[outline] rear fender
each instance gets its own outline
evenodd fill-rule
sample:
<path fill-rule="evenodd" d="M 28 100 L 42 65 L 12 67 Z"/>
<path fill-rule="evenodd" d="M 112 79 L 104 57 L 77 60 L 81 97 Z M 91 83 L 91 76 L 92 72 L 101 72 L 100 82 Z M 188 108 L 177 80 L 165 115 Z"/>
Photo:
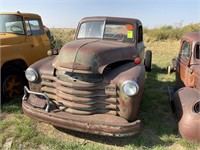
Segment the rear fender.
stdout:
<path fill-rule="evenodd" d="M 200 92 L 195 89 L 187 87 L 185 87 L 180 89 L 176 92 L 175 93 L 172 98 L 172 102 L 174 103 L 175 109 L 178 119 L 178 125 L 179 131 L 183 138 L 187 140 L 194 141 L 200 141 L 200 113 L 195 111 L 194 107 L 200 100 Z"/>

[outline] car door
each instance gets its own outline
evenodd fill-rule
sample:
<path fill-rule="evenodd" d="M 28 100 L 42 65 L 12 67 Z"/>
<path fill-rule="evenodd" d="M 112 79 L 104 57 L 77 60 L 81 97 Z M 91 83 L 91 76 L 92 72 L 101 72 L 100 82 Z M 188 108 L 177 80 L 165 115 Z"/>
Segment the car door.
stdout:
<path fill-rule="evenodd" d="M 26 40 L 28 44 L 29 42 L 29 53 L 31 53 L 31 57 L 32 63 L 47 56 L 47 52 L 50 48 L 50 43 L 48 38 L 44 31 L 44 29 L 41 20 L 38 18 L 26 18 L 25 21 L 25 23 L 27 35 Z"/>
<path fill-rule="evenodd" d="M 190 42 L 191 41 L 184 40 L 183 39 L 181 48 L 180 52 L 177 66 L 179 74 L 181 80 L 184 84 L 186 86 L 190 86 L 190 83 L 188 82 L 191 74 L 192 72 L 191 68 L 190 67 L 191 50 L 191 46 L 192 46 Z"/>

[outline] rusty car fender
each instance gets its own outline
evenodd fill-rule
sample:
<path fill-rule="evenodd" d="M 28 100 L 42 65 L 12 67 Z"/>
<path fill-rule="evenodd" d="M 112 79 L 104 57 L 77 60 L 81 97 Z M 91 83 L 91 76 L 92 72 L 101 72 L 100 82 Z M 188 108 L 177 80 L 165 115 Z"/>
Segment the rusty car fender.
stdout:
<path fill-rule="evenodd" d="M 199 111 L 200 99 L 200 92 L 193 88 L 185 87 L 184 87 L 175 92 L 175 93 L 172 98 L 172 102 L 174 105 L 175 111 L 177 115 L 178 119 L 178 125 L 179 131 L 182 137 L 187 140 L 199 142 L 200 140 L 200 115 Z M 197 108 L 194 107 L 196 106 Z"/>
<path fill-rule="evenodd" d="M 52 55 L 54 56 L 47 57 L 40 60 L 31 65 L 30 68 L 32 68 L 38 72 L 40 74 L 51 75 L 53 76 L 55 68 L 53 68 L 52 63 L 53 60 L 55 59 L 56 55 Z"/>
<path fill-rule="evenodd" d="M 118 96 L 119 105 L 120 113 L 119 111 L 120 116 L 129 120 L 130 121 L 132 121 L 136 119 L 139 111 L 142 97 L 142 94 L 144 90 L 145 74 L 145 67 L 143 64 L 137 65 L 136 65 L 132 62 L 125 64 L 115 69 L 109 74 L 106 76 L 106 80 L 109 80 L 110 82 L 115 84 L 118 88 L 117 90 L 119 97 Z M 139 87 L 139 91 L 136 95 L 132 96 L 128 96 L 122 92 L 122 89 L 121 89 L 123 82 L 128 81 L 126 80 L 131 80 L 135 81 L 138 85 Z"/>
<path fill-rule="evenodd" d="M 42 74 L 49 75 L 53 76 L 55 71 L 55 70 L 52 65 L 52 61 L 54 60 L 56 56 L 54 55 L 50 57 L 47 57 L 36 62 L 29 67 L 30 68 L 34 69 L 38 74 Z M 41 85 L 41 77 L 39 76 L 38 80 L 35 84 L 35 82 L 29 82 L 29 86 L 30 90 L 34 91 L 35 92 L 40 92 L 42 86 Z"/>

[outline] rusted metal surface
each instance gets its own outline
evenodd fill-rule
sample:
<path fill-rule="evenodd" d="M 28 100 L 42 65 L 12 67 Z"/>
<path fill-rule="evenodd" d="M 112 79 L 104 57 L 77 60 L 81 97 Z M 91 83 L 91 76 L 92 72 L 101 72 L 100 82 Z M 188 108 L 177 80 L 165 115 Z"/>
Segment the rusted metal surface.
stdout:
<path fill-rule="evenodd" d="M 144 89 L 145 72 L 144 59 L 144 42 L 137 43 L 137 32 L 141 35 L 142 31 L 137 31 L 141 23 L 139 20 L 135 19 L 122 18 L 104 17 L 91 17 L 82 19 L 78 26 L 78 31 L 82 22 L 87 21 L 98 20 L 116 23 L 118 24 L 122 23 L 131 26 L 131 33 L 134 33 L 132 40 L 127 41 L 99 38 L 101 39 L 95 38 L 77 39 L 64 45 L 57 56 L 54 55 L 50 57 L 37 62 L 30 67 L 38 73 L 39 79 L 35 82 L 29 82 L 30 91 L 33 91 L 47 96 L 51 102 L 49 108 L 49 112 L 45 112 L 45 107 L 41 97 L 36 95 L 32 92 L 23 103 L 23 109 L 26 114 L 33 118 L 53 124 L 53 125 L 79 131 L 97 134 L 115 136 L 128 136 L 133 135 L 140 130 L 140 120 L 138 120 L 138 115 L 141 103 L 142 96 Z M 136 91 L 135 94 L 130 95 L 126 94 L 122 88 L 124 83 L 129 83 L 126 81 L 131 81 L 136 85 L 128 85 L 128 88 L 131 88 Z M 139 60 L 140 63 L 135 63 L 135 57 Z"/>
<path fill-rule="evenodd" d="M 197 91 L 200 91 L 200 65 L 196 66 L 198 65 L 194 66 L 193 67 L 193 71 L 194 69 L 193 73 L 194 81 L 193 79 L 194 87 L 199 90 Z"/>
<path fill-rule="evenodd" d="M 117 136 L 121 137 L 126 136 L 130 136 L 135 134 L 139 132 L 141 127 L 141 121 L 137 120 L 131 123 L 129 123 L 124 119 L 120 117 L 116 116 L 109 115 L 103 114 L 85 116 L 81 116 L 75 115 L 61 111 L 56 109 L 52 110 L 48 113 L 41 109 L 32 107 L 32 106 L 25 101 L 23 101 L 22 107 L 25 114 L 35 119 L 52 124 L 53 125 L 78 131 L 89 133 L 104 135 L 109 136 Z"/>
<path fill-rule="evenodd" d="M 62 79 L 69 79 L 70 76 L 64 74 L 63 73 L 62 78 L 60 76 L 54 77 L 48 76 L 42 76 L 42 82 L 43 88 L 42 86 L 41 91 L 45 92 L 48 96 L 50 98 L 55 100 L 62 105 L 58 106 L 62 109 L 66 111 L 69 111 L 80 114 L 81 110 L 85 115 L 86 111 L 90 114 L 108 112 L 108 110 L 118 111 L 117 110 L 117 101 L 116 97 L 117 95 L 116 90 L 116 86 L 113 84 L 108 85 L 108 84 L 99 82 L 95 84 L 96 83 L 92 83 L 92 89 L 90 83 L 86 84 L 85 82 L 85 84 L 80 80 L 70 77 L 73 79 L 71 80 L 65 81 L 59 80 L 59 77 Z M 107 89 L 112 89 L 112 91 L 108 91 Z M 76 75 L 76 78 L 78 78 L 78 75 Z"/>
<path fill-rule="evenodd" d="M 177 76 L 178 79 L 176 80 L 180 80 L 183 82 L 184 86 L 191 87 L 195 87 L 196 84 L 200 82 L 200 59 L 197 59 L 196 56 L 196 46 L 199 45 L 200 41 L 200 32 L 196 32 L 198 33 L 191 33 L 184 35 L 181 41 L 181 43 L 183 46 L 183 42 L 187 42 L 190 43 L 190 54 L 189 58 L 185 59 L 182 55 L 182 46 L 180 48 L 180 52 L 178 57 L 177 60 L 176 72 Z"/>
<path fill-rule="evenodd" d="M 176 74 L 176 79 L 177 83 L 176 87 L 179 88 L 183 87 L 184 88 L 180 89 L 173 95 L 172 102 L 175 108 L 175 111 L 179 120 L 178 127 L 179 125 L 179 131 L 183 138 L 187 140 L 189 140 L 199 142 L 200 140 L 200 106 L 199 108 L 200 100 L 200 60 L 197 56 L 197 53 L 199 53 L 200 37 L 200 32 L 196 33 L 190 33 L 183 36 L 181 44 L 182 44 L 180 51 L 180 53 L 177 59 Z M 190 48 L 189 57 L 187 58 L 184 57 L 183 49 L 183 43 L 187 41 L 190 45 L 189 50 Z"/>
<path fill-rule="evenodd" d="M 143 92 L 144 86 L 144 79 L 145 73 L 144 66 L 141 65 L 135 66 L 134 63 L 130 63 L 117 68 L 109 74 L 104 77 L 104 80 L 101 75 L 95 77 L 95 75 L 91 75 L 73 74 L 75 77 L 70 76 L 64 72 L 58 72 L 56 77 L 44 75 L 41 76 L 42 80 L 41 84 L 42 86 L 41 90 L 51 99 L 55 100 L 56 102 L 60 103 L 59 108 L 62 110 L 76 114 L 83 114 L 83 115 L 87 114 L 110 113 L 115 115 L 119 115 L 129 120 L 133 120 L 135 119 L 140 106 L 141 97 Z M 127 97 L 120 93 L 118 87 L 120 87 L 123 82 L 128 79 L 136 80 L 140 86 L 140 90 L 139 94 L 133 97 Z M 92 82 L 88 81 L 95 80 Z"/>
<path fill-rule="evenodd" d="M 80 20 L 82 21 L 79 22 L 78 29 L 80 25 L 81 24 L 86 21 L 95 21 L 99 20 L 97 21 L 101 21 L 116 22 L 121 23 L 125 22 L 123 23 L 137 24 L 141 24 L 140 20 L 132 18 L 122 18 L 116 17 L 102 16 L 96 16 L 92 17 L 86 17 Z"/>
<path fill-rule="evenodd" d="M 76 70 L 76 72 L 85 73 L 102 73 L 106 65 L 113 63 L 117 61 L 128 60 L 133 60 L 138 56 L 138 52 L 135 47 L 133 43 L 120 43 L 115 41 L 95 40 L 90 40 L 92 39 L 88 40 L 86 44 L 85 40 L 77 40 L 69 43 L 64 46 L 61 50 L 59 56 L 54 60 L 53 65 L 56 69 L 60 70 L 64 70 L 70 72 L 73 70 Z"/>
<path fill-rule="evenodd" d="M 186 39 L 190 41 L 195 43 L 200 42 L 200 32 L 193 32 L 191 33 L 190 33 L 183 35 L 182 40 Z"/>
<path fill-rule="evenodd" d="M 186 87 L 184 88 L 179 90 L 174 94 L 173 99 L 175 106 L 176 113 L 179 121 L 178 125 L 179 131 L 182 137 L 187 140 L 193 141 L 200 142 L 200 115 L 199 108 L 196 108 L 194 107 L 196 103 L 200 103 L 200 92 L 195 89 Z"/>
<path fill-rule="evenodd" d="M 130 121 L 132 121 L 137 117 L 140 107 L 141 103 L 142 95 L 144 91 L 145 73 L 145 69 L 144 65 L 139 65 L 135 66 L 134 63 L 129 63 L 127 64 L 122 66 L 117 68 L 118 69 L 113 70 L 111 74 L 109 74 L 106 78 L 106 80 L 111 80 L 112 82 L 113 83 L 117 85 L 117 87 L 121 87 L 122 83 L 128 79 L 133 80 L 137 82 L 140 88 L 139 93 L 135 95 L 130 97 L 126 95 L 121 91 L 119 89 L 118 93 L 119 97 L 118 98 L 119 103 L 118 107 L 120 111 L 119 114 L 121 117 L 125 118 Z"/>

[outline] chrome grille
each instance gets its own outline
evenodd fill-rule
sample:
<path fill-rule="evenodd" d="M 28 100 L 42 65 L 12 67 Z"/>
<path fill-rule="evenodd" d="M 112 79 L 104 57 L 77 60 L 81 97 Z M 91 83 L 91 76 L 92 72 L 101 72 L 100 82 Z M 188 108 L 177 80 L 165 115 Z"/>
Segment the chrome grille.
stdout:
<path fill-rule="evenodd" d="M 60 110 L 68 112 L 68 113 L 88 115 L 93 114 L 110 114 L 117 115 L 118 109 L 117 104 L 118 106 L 116 87 L 116 84 L 104 83 L 101 75 L 94 75 L 74 74 L 66 73 L 62 71 L 56 73 L 56 77 L 54 76 L 41 75 L 42 81 L 42 86 L 41 91 L 45 93 L 49 98 L 53 100 Z"/>

